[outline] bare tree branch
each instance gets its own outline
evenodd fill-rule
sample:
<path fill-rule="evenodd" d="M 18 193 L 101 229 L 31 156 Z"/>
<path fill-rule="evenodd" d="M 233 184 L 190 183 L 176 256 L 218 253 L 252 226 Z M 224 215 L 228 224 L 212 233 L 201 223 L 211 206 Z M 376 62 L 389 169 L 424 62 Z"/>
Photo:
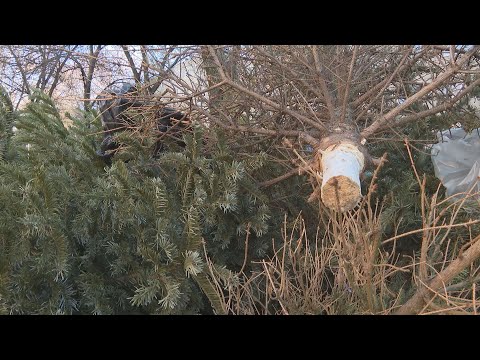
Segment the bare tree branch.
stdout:
<path fill-rule="evenodd" d="M 292 77 L 300 82 L 308 89 L 314 93 L 318 98 L 322 99 L 323 97 L 322 93 L 301 78 L 298 78 L 298 74 L 296 74 L 294 70 L 284 64 L 283 64 L 277 59 L 269 54 L 263 49 L 259 46 L 256 46 L 255 49 L 268 59 L 274 62 L 280 67 L 288 72 L 289 72 Z"/>
<path fill-rule="evenodd" d="M 345 116 L 349 94 L 350 88 L 350 83 L 352 78 L 353 70 L 355 62 L 358 49 L 358 46 L 354 46 L 354 50 L 352 56 L 352 58 L 349 70 L 347 82 L 345 88 L 345 92 L 342 106 L 342 110 L 340 118 L 340 123 L 343 123 L 345 120 Z"/>
<path fill-rule="evenodd" d="M 444 287 L 458 274 L 469 266 L 480 257 L 480 236 L 478 236 L 472 240 L 472 245 L 454 260 L 442 271 L 424 286 L 421 286 L 419 290 L 403 305 L 394 313 L 398 315 L 403 315 L 414 314 L 421 310 L 427 299 L 429 299 L 433 296 L 433 292 L 437 291 Z"/>
<path fill-rule="evenodd" d="M 468 62 L 471 57 L 475 54 L 479 46 L 475 46 L 453 65 L 429 84 L 424 87 L 413 95 L 408 98 L 400 105 L 391 110 L 383 116 L 379 117 L 361 133 L 362 137 L 367 138 L 369 137 L 379 130 L 381 126 L 382 126 L 399 114 L 403 110 L 410 106 L 419 99 L 440 86 L 444 82 L 459 70 L 462 66 Z"/>
<path fill-rule="evenodd" d="M 122 48 L 127 59 L 133 74 L 134 78 L 137 83 L 140 83 L 141 81 L 141 74 L 137 71 L 135 63 L 127 46 L 125 45 L 121 45 L 121 49 Z"/>
<path fill-rule="evenodd" d="M 319 59 L 318 52 L 318 48 L 315 46 L 312 47 L 312 52 L 314 59 L 316 71 L 316 74 L 326 102 L 330 117 L 330 121 L 333 122 L 335 119 L 335 106 L 333 98 L 330 92 L 327 87 L 325 80 L 322 75 L 322 68 Z"/>
<path fill-rule="evenodd" d="M 469 93 L 471 93 L 476 87 L 480 85 L 480 78 L 474 81 L 468 86 L 460 92 L 455 96 L 439 105 L 412 115 L 405 116 L 398 119 L 392 124 L 385 124 L 379 128 L 379 131 L 387 130 L 389 128 L 402 126 L 412 122 L 417 121 L 436 114 L 450 109 L 460 100 Z"/>
<path fill-rule="evenodd" d="M 264 103 L 269 106 L 273 109 L 287 114 L 291 116 L 307 123 L 321 131 L 325 131 L 327 129 L 323 123 L 315 121 L 296 112 L 286 108 L 265 97 L 238 84 L 233 81 L 228 77 L 227 77 L 221 64 L 212 46 L 208 46 L 209 51 L 214 61 L 217 66 L 219 73 L 221 77 L 225 83 L 238 90 Z"/>
<path fill-rule="evenodd" d="M 26 93 L 30 95 L 31 93 L 30 88 L 26 74 L 22 64 L 14 50 L 13 50 L 11 46 L 7 46 L 8 49 L 14 58 L 16 62 L 16 64 L 21 74 L 23 82 L 23 86 L 25 89 Z"/>
<path fill-rule="evenodd" d="M 411 51 L 409 48 L 405 53 L 400 62 L 389 78 L 387 78 L 369 91 L 368 91 L 353 103 L 352 106 L 356 106 L 367 99 L 373 92 L 378 92 L 371 102 L 359 113 L 355 121 L 358 121 L 371 107 L 376 100 L 381 96 L 383 92 L 396 76 L 400 74 L 404 70 L 407 68 L 403 66 Z"/>
<path fill-rule="evenodd" d="M 54 90 L 55 90 L 60 79 L 60 75 L 65 65 L 70 58 L 73 52 L 78 46 L 79 45 L 75 45 L 66 55 L 64 59 L 60 65 L 56 68 L 55 75 L 53 75 L 53 81 L 51 86 L 50 87 L 48 94 L 51 97 L 53 94 Z"/>

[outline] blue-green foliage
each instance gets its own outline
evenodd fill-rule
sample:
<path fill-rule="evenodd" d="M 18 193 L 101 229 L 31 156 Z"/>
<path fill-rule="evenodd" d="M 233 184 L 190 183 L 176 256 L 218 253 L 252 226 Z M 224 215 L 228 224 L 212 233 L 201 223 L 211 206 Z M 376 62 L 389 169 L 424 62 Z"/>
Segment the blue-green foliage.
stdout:
<path fill-rule="evenodd" d="M 7 93 L 0 86 L 0 159 L 5 159 L 8 157 L 7 150 L 9 147 L 9 141 L 12 135 L 12 125 L 15 117 L 15 113 L 13 110 L 13 106 L 9 97 Z"/>
<path fill-rule="evenodd" d="M 172 147 L 155 160 L 151 155 L 156 138 L 130 132 L 117 133 L 117 141 L 122 144 L 109 167 L 94 153 L 102 139 L 99 117 L 94 111 L 85 113 L 67 130 L 52 100 L 40 92 L 34 92 L 25 110 L 15 112 L 6 92 L 0 91 L 0 312 L 15 314 L 105 314 L 200 313 L 221 312 L 219 300 L 207 277 L 205 251 L 223 277 L 241 269 L 247 255 L 249 261 L 264 256 L 270 251 L 272 239 L 280 229 L 285 210 L 296 214 L 306 204 L 295 191 L 302 188 L 302 182 L 295 178 L 286 182 L 286 187 L 276 185 L 263 192 L 257 185 L 258 178 L 275 177 L 283 170 L 269 162 L 266 153 L 260 150 L 241 158 L 229 149 L 222 133 L 209 130 L 208 134 L 196 124 L 192 131 L 184 135 L 185 148 Z M 250 239 L 245 252 L 247 231 Z M 13 125 L 18 129 L 14 135 L 11 129 Z M 268 174 L 259 176 L 264 169 Z"/>
<path fill-rule="evenodd" d="M 136 137 L 125 133 L 119 135 L 123 150 L 116 154 L 111 167 L 107 167 L 94 153 L 101 139 L 99 121 L 94 112 L 84 113 L 69 129 L 65 128 L 53 102 L 41 92 L 35 92 L 26 108 L 19 112 L 14 112 L 6 94 L 0 92 L 0 311 L 15 314 L 46 314 L 197 313 L 208 312 L 215 300 L 206 280 L 206 267 L 204 247 L 217 266 L 235 269 L 243 263 L 245 233 L 249 227 L 251 233 L 248 255 L 263 256 L 269 248 L 272 214 L 266 197 L 259 189 L 250 175 L 266 165 L 265 153 L 254 154 L 249 160 L 237 160 L 225 145 L 221 133 L 209 134 L 213 150 L 205 151 L 205 135 L 199 126 L 184 136 L 186 148 L 179 152 L 166 151 L 157 159 L 151 158 L 151 146 L 155 140 Z M 11 130 L 13 124 L 18 130 L 14 135 Z"/>

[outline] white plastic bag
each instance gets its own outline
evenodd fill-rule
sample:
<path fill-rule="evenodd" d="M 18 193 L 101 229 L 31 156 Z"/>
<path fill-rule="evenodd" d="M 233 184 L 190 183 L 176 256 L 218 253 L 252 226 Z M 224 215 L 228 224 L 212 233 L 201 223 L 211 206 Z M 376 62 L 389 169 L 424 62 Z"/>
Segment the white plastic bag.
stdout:
<path fill-rule="evenodd" d="M 480 191 L 480 128 L 474 129 L 471 133 L 467 134 L 463 128 L 454 128 L 437 133 L 438 143 L 433 145 L 431 151 L 431 156 L 436 177 L 440 179 L 442 183 L 446 188 L 447 196 L 463 193 L 468 193 L 473 194 Z M 480 198 L 477 194 L 477 199 Z"/>

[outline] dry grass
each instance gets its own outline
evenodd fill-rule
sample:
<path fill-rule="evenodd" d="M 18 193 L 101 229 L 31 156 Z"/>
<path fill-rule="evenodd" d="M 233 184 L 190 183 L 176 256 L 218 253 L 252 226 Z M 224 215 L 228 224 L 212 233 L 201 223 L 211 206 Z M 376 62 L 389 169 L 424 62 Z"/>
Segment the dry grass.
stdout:
<path fill-rule="evenodd" d="M 357 208 L 344 214 L 328 210 L 320 203 L 321 210 L 316 234 L 308 234 L 305 222 L 300 214 L 292 223 L 285 217 L 282 235 L 283 243 L 270 258 L 250 264 L 253 271 L 226 276 L 221 274 L 210 265 L 209 279 L 216 285 L 216 291 L 222 305 L 222 313 L 231 314 L 451 314 L 476 314 L 480 300 L 477 283 L 480 279 L 480 240 L 479 220 L 465 220 L 469 206 L 479 206 L 470 200 L 475 194 L 469 194 L 463 199 L 438 199 L 438 188 L 436 194 L 430 198 L 425 193 L 425 178 L 420 178 L 412 161 L 412 167 L 420 188 L 422 227 L 403 234 L 395 233 L 393 237 L 385 238 L 382 232 L 382 205 L 374 196 L 378 171 L 385 161 L 385 155 L 375 172 L 367 194 Z M 396 240 L 412 234 L 422 234 L 421 248 L 410 256 L 403 255 L 396 252 Z M 409 143 L 405 141 L 408 150 L 411 158 Z"/>

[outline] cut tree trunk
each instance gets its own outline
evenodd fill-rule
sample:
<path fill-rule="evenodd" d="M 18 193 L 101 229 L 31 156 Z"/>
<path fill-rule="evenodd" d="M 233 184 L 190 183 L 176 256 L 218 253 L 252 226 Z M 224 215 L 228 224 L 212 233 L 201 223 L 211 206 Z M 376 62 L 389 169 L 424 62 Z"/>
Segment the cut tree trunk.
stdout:
<path fill-rule="evenodd" d="M 360 176 L 363 172 L 370 158 L 364 146 L 361 144 L 359 135 L 351 132 L 342 132 L 325 137 L 321 142 L 317 153 L 318 159 L 317 163 L 321 166 L 322 175 L 321 192 L 321 199 L 325 206 L 333 210 L 343 212 L 351 210 L 359 203 L 362 198 Z"/>
<path fill-rule="evenodd" d="M 321 188 L 321 198 L 323 203 L 329 208 L 343 212 L 353 209 L 360 201 L 362 197 L 360 179 L 360 175 L 364 168 L 365 162 L 365 158 L 363 154 L 356 146 L 349 143 L 343 143 L 331 146 L 322 152 L 321 164 L 323 171 L 323 176 Z"/>

